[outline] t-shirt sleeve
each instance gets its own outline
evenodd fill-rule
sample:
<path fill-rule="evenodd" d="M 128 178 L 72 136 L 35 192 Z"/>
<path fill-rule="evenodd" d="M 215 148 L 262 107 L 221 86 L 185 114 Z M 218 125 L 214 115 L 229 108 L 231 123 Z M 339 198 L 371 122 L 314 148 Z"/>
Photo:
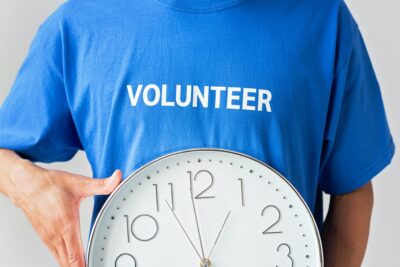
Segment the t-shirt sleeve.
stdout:
<path fill-rule="evenodd" d="M 63 68 L 63 52 L 61 31 L 59 25 L 61 7 L 46 19 L 38 28 L 27 53 L 7 96 L 0 108 L 0 148 L 13 150 L 22 157 L 30 160 L 44 162 L 65 161 L 73 157 L 82 147 L 69 106 L 64 85 Z"/>
<path fill-rule="evenodd" d="M 322 190 L 329 194 L 342 194 L 350 192 L 367 183 L 390 163 L 395 151 L 395 145 L 389 128 L 379 84 L 375 74 L 360 30 L 343 1 L 340 11 L 337 42 L 337 66 L 333 82 L 327 122 L 325 133 L 320 173 L 320 185 Z"/>

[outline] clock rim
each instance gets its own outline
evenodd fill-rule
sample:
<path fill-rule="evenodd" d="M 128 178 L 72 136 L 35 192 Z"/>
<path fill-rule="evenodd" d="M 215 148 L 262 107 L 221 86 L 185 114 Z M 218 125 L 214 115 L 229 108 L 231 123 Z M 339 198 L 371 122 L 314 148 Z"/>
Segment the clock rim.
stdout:
<path fill-rule="evenodd" d="M 94 233 L 98 225 L 98 221 L 99 221 L 108 205 L 114 198 L 125 184 L 129 182 L 137 173 L 146 168 L 150 165 L 156 162 L 175 155 L 189 152 L 204 151 L 211 151 L 224 152 L 242 156 L 255 161 L 263 165 L 272 171 L 276 174 L 294 191 L 296 195 L 300 198 L 301 202 L 306 209 L 309 216 L 311 218 L 314 230 L 317 236 L 318 246 L 320 253 L 320 266 L 324 267 L 324 259 L 322 243 L 321 237 L 314 217 L 309 207 L 301 195 L 295 187 L 277 170 L 266 163 L 248 154 L 241 152 L 229 149 L 217 147 L 196 147 L 192 148 L 187 148 L 173 151 L 162 155 L 156 158 L 149 161 L 140 167 L 135 170 L 124 179 L 109 196 L 105 202 L 97 215 L 91 231 L 87 247 L 86 256 L 85 262 L 87 267 L 89 267 L 89 262 L 90 252 L 93 245 Z"/>

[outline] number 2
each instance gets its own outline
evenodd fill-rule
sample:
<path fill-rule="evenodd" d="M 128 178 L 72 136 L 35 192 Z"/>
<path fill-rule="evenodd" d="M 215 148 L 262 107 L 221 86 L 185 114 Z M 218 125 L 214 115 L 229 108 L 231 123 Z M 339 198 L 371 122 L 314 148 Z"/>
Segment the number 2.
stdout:
<path fill-rule="evenodd" d="M 277 225 L 280 220 L 281 215 L 280 211 L 276 206 L 272 205 L 267 205 L 269 206 L 264 207 L 261 213 L 261 216 L 263 216 L 267 209 L 273 209 L 277 211 L 278 213 L 278 217 L 275 222 L 271 225 L 265 230 L 261 233 L 266 234 L 271 234 L 282 233 L 282 231 L 269 231 L 276 225 Z"/>

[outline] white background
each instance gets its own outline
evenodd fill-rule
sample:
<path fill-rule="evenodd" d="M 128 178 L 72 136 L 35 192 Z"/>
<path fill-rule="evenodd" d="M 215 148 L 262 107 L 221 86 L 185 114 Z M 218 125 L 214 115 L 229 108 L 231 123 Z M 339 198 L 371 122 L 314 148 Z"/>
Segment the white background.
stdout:
<path fill-rule="evenodd" d="M 400 75 L 400 18 L 397 13 L 400 8 L 400 2 L 393 0 L 347 0 L 348 4 L 361 29 L 380 84 L 390 127 L 395 140 L 396 148 L 400 145 L 400 107 L 399 103 L 400 95 L 398 79 Z M 0 102 L 1 104 L 8 92 L 27 51 L 29 45 L 39 24 L 54 10 L 63 2 L 59 0 L 38 0 L 34 1 L 22 0 L 0 1 Z M 400 157 L 396 149 L 396 154 L 390 165 L 375 177 L 374 181 L 375 197 L 375 202 L 370 240 L 363 267 L 390 266 L 399 266 L 398 254 L 400 250 L 400 200 L 398 190 L 400 186 L 400 181 L 396 174 L 400 174 Z M 0 195 L 0 265 L 11 267 L 37 266 L 48 267 L 57 265 L 21 211 L 13 206 L 7 198 Z M 71 161 L 64 163 L 57 163 L 49 165 L 40 164 L 45 167 L 60 169 L 91 176 L 91 170 L 84 153 L 79 152 Z M 82 233 L 85 244 L 87 239 L 92 205 L 92 199 L 83 202 L 81 210 Z"/>

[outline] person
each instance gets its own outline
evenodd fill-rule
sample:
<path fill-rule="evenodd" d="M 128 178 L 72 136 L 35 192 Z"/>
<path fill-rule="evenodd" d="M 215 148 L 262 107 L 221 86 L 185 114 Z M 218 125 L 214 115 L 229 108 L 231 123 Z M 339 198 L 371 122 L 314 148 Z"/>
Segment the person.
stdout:
<path fill-rule="evenodd" d="M 322 236 L 326 267 L 360 266 L 366 249 L 373 203 L 372 178 L 391 162 L 395 148 L 386 117 L 380 89 L 359 26 L 343 0 L 316 1 L 208 0 L 70 0 L 64 2 L 39 26 L 25 59 L 0 110 L 0 191 L 11 199 L 25 214 L 61 266 L 83 267 L 85 262 L 79 227 L 79 205 L 82 199 L 94 195 L 93 222 L 107 197 L 125 177 L 144 164 L 162 155 L 187 148 L 214 147 L 238 151 L 254 157 L 273 167 L 289 180 L 300 193 L 313 213 Z M 85 151 L 95 179 L 63 171 L 43 169 L 34 163 L 43 162 L 68 161 L 80 150 Z M 322 217 L 322 192 L 332 195 L 327 218 Z"/>

